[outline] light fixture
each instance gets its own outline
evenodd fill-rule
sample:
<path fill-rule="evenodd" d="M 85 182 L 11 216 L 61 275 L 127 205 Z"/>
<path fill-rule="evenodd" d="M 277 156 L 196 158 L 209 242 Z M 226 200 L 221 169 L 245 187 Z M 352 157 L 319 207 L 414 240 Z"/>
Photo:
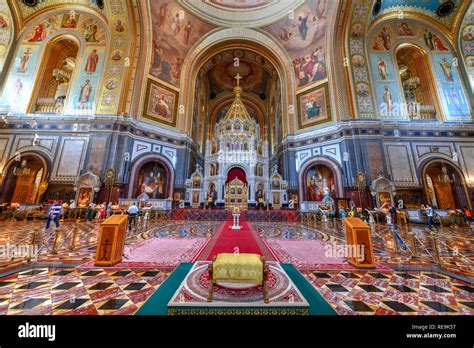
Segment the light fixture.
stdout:
<path fill-rule="evenodd" d="M 445 184 L 452 183 L 453 183 L 455 178 L 453 173 L 452 176 L 453 177 L 452 180 L 448 173 L 448 169 L 444 163 L 442 163 L 441 169 L 442 175 L 438 175 L 438 181 Z"/>
<path fill-rule="evenodd" d="M 27 160 L 23 159 L 21 162 L 18 166 L 13 169 L 13 175 L 18 177 L 22 176 L 26 176 L 30 174 L 31 173 L 31 169 L 28 167 L 27 166 Z"/>

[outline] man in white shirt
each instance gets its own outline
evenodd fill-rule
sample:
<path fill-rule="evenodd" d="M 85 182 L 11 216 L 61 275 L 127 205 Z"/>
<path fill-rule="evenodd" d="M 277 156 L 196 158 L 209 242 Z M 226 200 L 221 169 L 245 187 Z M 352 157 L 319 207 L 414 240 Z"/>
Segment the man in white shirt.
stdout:
<path fill-rule="evenodd" d="M 428 220 L 428 226 L 430 230 L 432 230 L 433 224 L 433 209 L 428 203 L 425 207 L 425 212 L 427 216 Z"/>
<path fill-rule="evenodd" d="M 136 218 L 139 210 L 135 203 L 131 203 L 133 204 L 128 208 L 129 219 L 128 220 L 129 231 L 131 228 L 131 227 L 132 221 L 135 228 L 136 226 Z"/>

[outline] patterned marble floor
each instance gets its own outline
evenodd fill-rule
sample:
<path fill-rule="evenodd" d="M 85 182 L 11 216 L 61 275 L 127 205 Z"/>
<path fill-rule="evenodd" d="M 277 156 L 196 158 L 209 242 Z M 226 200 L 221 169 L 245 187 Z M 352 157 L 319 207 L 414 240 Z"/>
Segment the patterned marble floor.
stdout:
<path fill-rule="evenodd" d="M 171 273 L 173 269 L 158 267 L 105 270 L 100 268 L 80 269 L 73 267 L 94 259 L 99 227 L 98 223 L 78 223 L 79 237 L 74 248 L 70 250 L 71 232 L 76 224 L 67 222 L 62 223 L 63 236 L 69 236 L 55 255 L 50 254 L 54 237 L 54 230 L 44 231 L 44 222 L 25 222 L 0 222 L 0 245 L 11 244 L 28 244 L 32 238 L 32 231 L 38 228 L 37 241 L 45 246 L 33 261 L 44 263 L 62 263 L 64 268 L 33 268 L 0 279 L 0 314 L 47 314 L 51 315 L 74 314 L 93 314 L 106 315 L 135 313 Z M 395 315 L 474 314 L 474 302 L 473 285 L 439 273 L 414 271 L 401 272 L 395 271 L 330 270 L 325 268 L 316 270 L 303 270 L 303 274 L 340 315 Z M 299 223 L 252 223 L 262 238 L 310 240 L 316 239 L 329 243 L 345 244 L 345 235 L 342 224 L 338 221 L 336 223 L 307 225 Z M 443 241 L 440 246 L 443 267 L 466 274 L 472 270 L 474 231 L 467 229 L 453 229 L 445 228 L 436 232 L 439 239 Z M 210 238 L 221 222 L 212 221 L 159 221 L 150 223 L 149 229 L 130 234 L 127 245 L 132 245 L 136 242 L 156 238 Z M 393 236 L 385 225 L 375 225 L 372 232 L 377 262 L 390 267 L 405 266 L 436 266 L 434 259 L 424 256 L 415 259 L 409 252 L 396 252 L 390 245 Z M 422 252 L 432 252 L 427 226 L 413 225 L 408 228 L 402 227 L 401 234 L 408 246 L 412 246 L 409 231 L 417 234 L 417 243 L 426 245 Z M 0 272 L 12 264 L 12 260 L 0 257 Z M 452 247 L 456 247 L 463 257 L 452 256 Z"/>
<path fill-rule="evenodd" d="M 33 268 L 28 270 L 0 279 L 0 315 L 112 315 L 129 315 L 135 313 L 143 304 L 167 278 L 172 271 L 168 269 L 134 269 L 112 270 L 96 269 L 80 270 L 76 268 Z"/>
<path fill-rule="evenodd" d="M 373 272 L 353 271 L 349 272 L 329 271 L 319 271 L 315 272 L 303 271 L 303 275 L 316 289 L 336 311 L 339 315 L 474 315 L 474 287 L 462 281 L 434 272 Z"/>
<path fill-rule="evenodd" d="M 378 224 L 372 226 L 372 239 L 376 261 L 390 267 L 409 266 L 421 266 L 430 267 L 438 265 L 435 257 L 429 230 L 426 226 L 418 225 L 401 226 L 400 233 L 409 250 L 394 250 L 394 238 L 387 225 Z M 441 228 L 435 232 L 440 257 L 445 269 L 458 274 L 469 274 L 474 275 L 474 230 L 467 228 Z M 266 222 L 253 223 L 262 238 L 305 239 L 319 239 L 330 243 L 345 244 L 346 239 L 343 225 L 339 219 L 334 222 L 313 224 L 283 223 L 274 224 Z M 412 254 L 414 241 L 416 243 L 417 257 Z M 410 233 L 414 233 L 416 237 L 415 241 Z"/>

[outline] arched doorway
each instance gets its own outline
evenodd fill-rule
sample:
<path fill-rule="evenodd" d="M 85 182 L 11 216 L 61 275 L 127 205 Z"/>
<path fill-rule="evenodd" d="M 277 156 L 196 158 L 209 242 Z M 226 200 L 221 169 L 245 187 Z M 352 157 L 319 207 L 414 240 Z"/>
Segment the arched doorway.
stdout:
<path fill-rule="evenodd" d="M 79 50 L 79 44 L 75 38 L 68 36 L 61 36 L 50 42 L 46 48 L 46 53 L 42 65 L 42 71 L 39 75 L 41 80 L 37 83 L 37 89 L 35 93 L 34 101 L 31 106 L 32 112 L 47 113 L 62 113 L 76 66 L 76 60 Z"/>
<path fill-rule="evenodd" d="M 134 189 L 133 199 L 142 194 L 146 194 L 150 199 L 163 199 L 167 198 L 169 194 L 168 189 L 168 173 L 166 167 L 159 161 L 150 161 L 142 165 L 138 172 L 137 183 Z"/>
<path fill-rule="evenodd" d="M 431 87 L 433 79 L 430 69 L 427 65 L 429 58 L 425 51 L 419 47 L 412 44 L 403 44 L 398 47 L 395 54 L 398 66 L 400 80 L 404 93 L 404 97 L 406 105 L 406 111 L 409 117 L 413 119 L 436 119 L 436 97 Z"/>
<path fill-rule="evenodd" d="M 245 171 L 240 167 L 233 167 L 228 171 L 226 180 L 226 184 L 237 178 L 241 181 L 245 183 L 247 183 L 247 175 Z"/>
<path fill-rule="evenodd" d="M 468 198 L 464 177 L 459 169 L 450 163 L 440 160 L 442 161 L 433 161 L 426 164 L 423 173 L 423 180 L 424 188 L 428 203 L 434 207 L 442 210 L 461 208 L 465 206 L 471 207 L 471 204 Z"/>
<path fill-rule="evenodd" d="M 330 195 L 332 197 L 336 197 L 337 193 L 336 188 L 336 179 L 333 170 L 328 166 L 322 163 L 316 162 L 306 168 L 303 178 L 304 178 L 304 189 L 303 195 L 305 201 L 314 202 L 321 202 L 326 195 Z"/>
<path fill-rule="evenodd" d="M 265 66 L 270 66 L 276 71 L 271 73 L 271 77 L 278 81 L 275 97 L 281 100 L 279 111 L 273 110 L 272 116 L 277 114 L 281 117 L 277 121 L 281 123 L 280 131 L 284 134 L 296 132 L 296 118 L 294 113 L 290 113 L 289 105 L 296 105 L 296 85 L 293 65 L 287 54 L 277 43 L 272 41 L 264 34 L 256 30 L 245 28 L 226 28 L 210 34 L 197 44 L 188 54 L 183 64 L 183 71 L 181 75 L 181 81 L 182 91 L 179 103 L 186 104 L 188 100 L 194 100 L 195 82 L 206 63 L 218 56 L 224 57 L 227 50 L 247 51 L 259 60 L 266 62 Z M 186 117 L 181 119 L 179 126 L 180 130 L 191 132 L 194 126 L 192 120 L 192 108 L 186 108 Z M 284 87 L 290 93 L 277 93 Z M 266 95 L 265 99 L 272 100 L 273 95 Z M 238 59 L 242 58 L 242 63 L 246 63 L 242 53 Z M 242 77 L 245 72 L 245 68 L 239 72 Z M 234 83 L 234 79 L 228 79 L 230 83 Z M 233 57 L 231 64 L 235 61 Z"/>
<path fill-rule="evenodd" d="M 34 155 L 30 155 L 22 156 L 18 155 L 10 164 L 7 169 L 3 184 L 3 191 L 1 201 L 5 203 L 32 204 L 40 202 L 41 197 L 46 189 L 46 187 L 44 183 L 47 176 L 47 167 L 42 159 Z"/>

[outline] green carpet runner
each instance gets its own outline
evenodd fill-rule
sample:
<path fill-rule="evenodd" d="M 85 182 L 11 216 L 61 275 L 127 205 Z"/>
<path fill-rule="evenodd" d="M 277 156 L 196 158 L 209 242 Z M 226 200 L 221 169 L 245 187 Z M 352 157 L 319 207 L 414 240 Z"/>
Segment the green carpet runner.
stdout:
<path fill-rule="evenodd" d="M 138 315 L 167 315 L 167 305 L 176 291 L 191 269 L 193 265 L 192 263 L 181 263 L 169 277 L 155 292 L 135 314 Z M 306 299 L 310 305 L 309 312 L 310 315 L 338 315 L 335 311 L 293 265 L 289 264 L 281 264 L 282 267 Z"/>

